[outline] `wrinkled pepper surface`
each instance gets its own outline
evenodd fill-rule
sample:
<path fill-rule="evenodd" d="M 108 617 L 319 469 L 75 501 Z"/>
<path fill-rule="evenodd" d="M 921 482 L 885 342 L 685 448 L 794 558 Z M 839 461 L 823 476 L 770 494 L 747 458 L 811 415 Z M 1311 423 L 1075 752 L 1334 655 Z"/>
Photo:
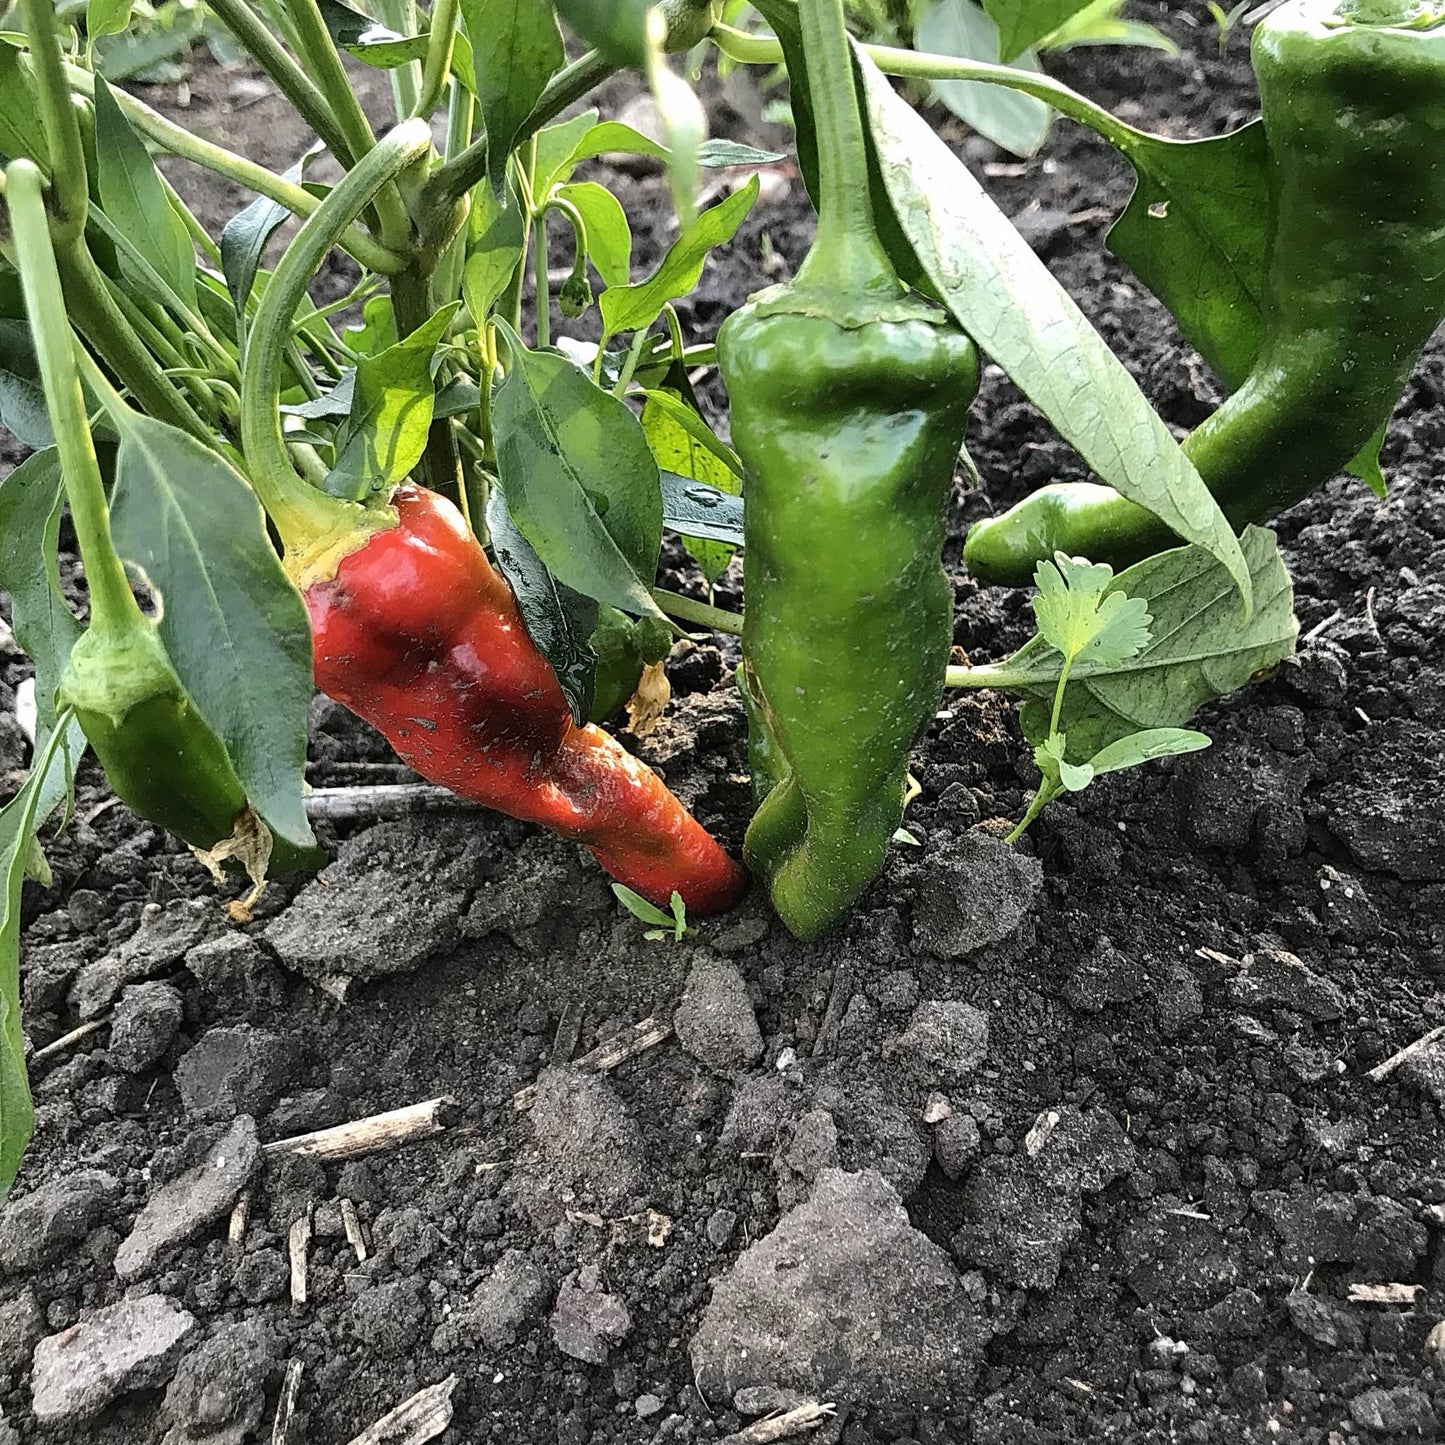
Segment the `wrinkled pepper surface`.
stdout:
<path fill-rule="evenodd" d="M 1426 343 L 1445 315 L 1445 7 L 1407 0 L 1291 0 L 1258 23 L 1251 44 L 1266 140 L 1271 211 L 1264 280 L 1262 345 L 1250 373 L 1221 407 L 1182 444 L 1235 528 L 1270 519 L 1341 470 L 1387 421 Z M 1103 485 L 1062 483 L 1038 491 L 999 517 L 976 524 L 967 539 L 965 562 L 984 581 L 1026 585 L 1037 563 L 1057 550 L 1123 566 L 1178 541 L 1153 515 Z"/>
<path fill-rule="evenodd" d="M 662 907 L 675 889 L 694 914 L 726 909 L 742 890 L 742 871 L 649 768 L 596 726 L 576 726 L 557 678 L 527 633 L 511 591 L 450 501 L 423 489 L 405 485 L 391 498 L 398 524 L 375 532 L 341 560 L 330 577 L 309 582 L 303 593 L 312 621 L 317 686 L 382 732 L 402 759 L 423 776 L 473 801 L 548 828 L 586 846 L 613 877 Z"/>
<path fill-rule="evenodd" d="M 820 177 L 818 238 L 793 283 L 758 295 L 725 322 L 718 336 L 719 365 L 729 393 L 733 442 L 745 464 L 745 615 L 741 685 L 749 713 L 754 785 L 762 800 L 746 836 L 745 862 L 766 880 L 777 913 L 795 934 L 807 939 L 832 926 L 879 871 L 902 816 L 910 750 L 938 709 L 952 634 L 952 588 L 941 564 L 945 513 L 966 416 L 979 380 L 977 350 L 942 314 L 900 283 L 878 240 L 867 191 L 862 128 L 839 0 L 802 0 L 807 74 L 818 122 Z"/>

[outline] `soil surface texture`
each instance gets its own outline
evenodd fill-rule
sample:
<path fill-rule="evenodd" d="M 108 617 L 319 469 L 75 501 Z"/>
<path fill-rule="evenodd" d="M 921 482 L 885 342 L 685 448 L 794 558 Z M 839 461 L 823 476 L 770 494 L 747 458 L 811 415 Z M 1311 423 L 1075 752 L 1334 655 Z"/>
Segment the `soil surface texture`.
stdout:
<path fill-rule="evenodd" d="M 455 1412 L 443 1442 L 751 1441 L 758 1418 L 814 1401 L 834 1407 L 807 1439 L 851 1445 L 1043 1445 L 1047 1442 L 1390 1442 L 1437 1438 L 1445 1423 L 1445 1041 L 1371 1074 L 1445 1021 L 1445 817 L 1438 744 L 1445 721 L 1445 348 L 1436 343 L 1411 383 L 1386 447 L 1387 501 L 1342 477 L 1279 523 L 1303 630 L 1297 659 L 1201 716 L 1210 750 L 1114 777 L 1049 808 L 1017 850 L 997 841 L 1025 805 L 1034 774 L 1007 700 L 951 696 L 917 755 L 913 834 L 836 934 L 799 946 L 754 896 L 683 943 L 649 941 L 577 848 L 469 809 L 328 825 L 326 874 L 271 888 L 250 926 L 233 926 L 200 864 L 114 802 L 88 766 L 71 828 L 50 848 L 54 885 L 24 894 L 24 994 L 39 1125 L 0 1227 L 0 1441 L 137 1445 L 273 1440 L 342 1445 L 427 1386 Z M 1125 163 L 1065 122 L 1037 159 L 1019 164 L 949 121 L 943 128 L 1175 426 L 1192 427 L 1220 393 L 1158 305 L 1102 251 L 1102 234 L 1130 190 Z M 1082 465 L 992 368 L 969 426 L 983 489 L 956 488 L 946 558 L 957 587 L 956 641 L 975 662 L 1003 656 L 1030 635 L 1026 594 L 977 586 L 958 561 L 967 524 Z M 1050 62 L 1062 77 L 1131 120 L 1179 135 L 1213 135 L 1253 113 L 1245 38 L 1160 12 L 1182 54 L 1088 48 Z M 731 646 L 684 644 L 669 665 L 676 698 L 662 727 L 635 746 L 733 846 L 751 806 Z M 735 243 L 711 263 L 682 323 L 701 339 L 753 288 L 798 264 L 813 226 L 801 185 L 780 167 Z M 171 86 L 150 99 L 280 169 L 307 141 L 255 77 L 197 60 L 185 108 Z M 315 785 L 407 781 L 385 744 L 335 706 L 317 701 L 310 776 Z M 434 1100 L 423 1137 L 350 1158 L 308 1156 L 283 1140 Z M 665 181 L 634 171 L 612 174 L 636 226 L 639 273 L 669 242 Z M 0 631 L 0 796 L 28 761 L 12 704 L 27 667 Z M 759 142 L 760 97 L 735 78 L 712 96 L 716 133 Z M 210 224 L 248 198 L 173 171 Z M 697 588 L 678 550 L 670 585 Z M 718 601 L 742 604 L 736 566 Z"/>

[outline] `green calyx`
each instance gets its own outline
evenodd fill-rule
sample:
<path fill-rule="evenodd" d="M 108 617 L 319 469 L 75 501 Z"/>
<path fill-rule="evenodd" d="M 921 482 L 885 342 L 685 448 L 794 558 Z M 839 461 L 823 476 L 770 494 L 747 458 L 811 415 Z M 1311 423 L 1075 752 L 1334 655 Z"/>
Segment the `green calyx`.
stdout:
<path fill-rule="evenodd" d="M 122 629 L 90 627 L 75 644 L 59 688 L 60 704 L 74 707 L 77 713 L 106 718 L 117 727 L 137 708 L 159 697 L 185 698 L 184 691 L 165 650 L 155 623 L 138 614 L 135 623 Z"/>
<path fill-rule="evenodd" d="M 723 8 L 722 0 L 662 0 L 658 7 L 664 22 L 662 49 L 668 53 L 681 53 L 691 49 L 705 39 L 720 18 Z"/>

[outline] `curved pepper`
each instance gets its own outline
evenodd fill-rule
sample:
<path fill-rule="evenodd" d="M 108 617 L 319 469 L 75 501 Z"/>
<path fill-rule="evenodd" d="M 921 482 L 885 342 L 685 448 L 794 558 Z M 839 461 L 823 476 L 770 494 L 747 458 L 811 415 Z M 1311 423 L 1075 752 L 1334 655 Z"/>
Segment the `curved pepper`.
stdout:
<path fill-rule="evenodd" d="M 526 631 L 513 596 L 451 502 L 421 488 L 406 485 L 393 496 L 398 525 L 376 532 L 341 560 L 330 579 L 312 582 L 303 592 L 312 623 L 317 686 L 383 733 L 401 758 L 424 777 L 484 806 L 542 825 L 587 847 L 611 875 L 661 907 L 676 889 L 692 913 L 717 912 L 734 902 L 744 884 L 741 870 L 648 767 L 596 726 L 577 727 L 556 677 Z"/>
<path fill-rule="evenodd" d="M 976 348 L 934 307 L 902 286 L 878 241 L 866 185 L 866 153 L 841 10 L 837 0 L 805 0 L 801 7 L 811 96 L 818 118 L 821 190 L 817 239 L 792 285 L 762 293 L 726 320 L 717 337 L 719 365 L 729 393 L 733 442 L 745 464 L 743 691 L 749 713 L 754 785 L 763 798 L 746 836 L 744 861 L 767 880 L 777 914 L 796 935 L 808 939 L 835 923 L 879 871 L 900 822 L 910 750 L 937 711 L 952 634 L 952 588 L 941 564 L 946 504 L 979 369 Z"/>
<path fill-rule="evenodd" d="M 1292 0 L 1259 22 L 1251 44 L 1267 146 L 1271 218 L 1262 304 L 1264 340 L 1248 377 L 1218 410 L 1186 439 L 1182 446 L 1235 528 L 1269 519 L 1341 470 L 1390 416 L 1429 337 L 1445 317 L 1445 14 L 1409 0 L 1351 4 L 1330 0 Z M 966 565 L 983 581 L 1023 585 L 1056 549 L 1122 567 L 1178 540 L 1145 509 L 1096 484 L 1057 484 L 1035 493 L 1001 516 L 974 525 L 965 544 Z"/>

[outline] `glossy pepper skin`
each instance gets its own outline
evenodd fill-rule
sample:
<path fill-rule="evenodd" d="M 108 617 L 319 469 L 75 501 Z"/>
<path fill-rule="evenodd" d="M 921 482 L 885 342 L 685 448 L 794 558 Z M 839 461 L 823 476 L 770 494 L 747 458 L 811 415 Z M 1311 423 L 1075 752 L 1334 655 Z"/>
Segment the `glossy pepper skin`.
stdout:
<path fill-rule="evenodd" d="M 852 325 L 787 310 L 764 298 L 729 317 L 718 337 L 719 363 L 729 391 L 733 441 L 746 465 L 744 674 L 755 788 L 766 793 L 746 835 L 745 862 L 768 881 L 776 911 L 795 935 L 810 938 L 835 923 L 878 872 L 900 820 L 910 751 L 938 708 L 952 635 L 952 588 L 941 564 L 945 513 L 967 412 L 979 380 L 976 349 L 960 331 L 925 313 Z"/>
<path fill-rule="evenodd" d="M 341 560 L 332 577 L 307 585 L 303 594 L 311 617 L 317 686 L 384 734 L 399 756 L 424 777 L 484 806 L 542 825 L 588 847 L 609 874 L 661 907 L 676 889 L 692 913 L 718 912 L 736 901 L 744 882 L 741 870 L 650 769 L 595 726 L 577 727 L 553 672 L 528 635 L 510 590 L 450 502 L 424 489 L 406 485 L 392 497 L 399 524 L 377 532 Z"/>
<path fill-rule="evenodd" d="M 1258 24 L 1251 43 L 1268 152 L 1271 217 L 1263 298 L 1264 340 L 1253 368 L 1227 401 L 1184 442 L 1185 450 L 1235 528 L 1270 519 L 1343 468 L 1391 414 L 1426 342 L 1445 316 L 1445 16 L 1406 0 L 1341 5 L 1335 0 L 1291 0 Z M 970 531 L 964 556 L 970 569 L 984 581 L 1027 585 L 1037 562 L 1057 549 L 1122 566 L 1178 541 L 1154 516 L 1106 487 L 1086 484 L 1049 486 Z"/>

